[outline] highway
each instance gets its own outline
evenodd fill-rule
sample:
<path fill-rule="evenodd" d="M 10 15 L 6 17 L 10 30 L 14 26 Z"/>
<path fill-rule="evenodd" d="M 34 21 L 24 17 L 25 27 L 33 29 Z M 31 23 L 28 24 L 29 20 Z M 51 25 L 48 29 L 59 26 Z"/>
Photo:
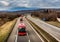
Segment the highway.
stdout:
<path fill-rule="evenodd" d="M 39 19 L 33 18 L 29 15 L 28 14 L 27 18 L 40 27 L 42 28 L 40 29 L 42 29 L 48 33 L 53 37 L 59 42 L 60 42 L 60 28 L 59 28 L 55 26 L 49 25 L 51 24 L 46 23 L 43 21 Z"/>
<path fill-rule="evenodd" d="M 23 22 L 25 23 L 26 27 L 27 35 L 25 36 L 18 36 L 18 31 L 17 33 L 18 27 L 18 26 L 20 23 L 20 18 L 18 18 L 13 30 L 8 39 L 7 42 L 44 42 L 41 37 L 33 28 L 24 17 L 24 21 Z"/>
<path fill-rule="evenodd" d="M 60 18 L 57 18 L 58 22 L 60 22 Z"/>
<path fill-rule="evenodd" d="M 42 42 L 43 41 L 38 35 L 34 29 L 31 28 L 33 28 L 24 17 L 24 23 L 26 24 L 26 28 L 27 34 L 26 36 L 18 36 L 17 41 L 18 42 Z"/>
<path fill-rule="evenodd" d="M 15 40 L 17 32 L 18 25 L 20 20 L 19 19 L 21 18 L 17 18 L 17 21 L 9 37 L 7 41 L 8 42 L 15 42 Z"/>

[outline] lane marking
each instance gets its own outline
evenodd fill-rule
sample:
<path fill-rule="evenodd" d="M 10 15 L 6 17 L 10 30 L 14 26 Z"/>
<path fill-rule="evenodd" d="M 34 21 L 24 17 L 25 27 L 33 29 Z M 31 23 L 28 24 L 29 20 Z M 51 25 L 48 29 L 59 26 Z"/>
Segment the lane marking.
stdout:
<path fill-rule="evenodd" d="M 18 29 L 17 31 L 17 35 L 15 35 L 16 39 L 15 37 L 15 42 L 17 42 L 18 34 Z"/>
<path fill-rule="evenodd" d="M 17 42 L 17 35 L 15 35 L 15 42 Z"/>
<path fill-rule="evenodd" d="M 29 36 L 27 32 L 27 36 L 29 40 L 27 41 L 30 42 Z"/>
<path fill-rule="evenodd" d="M 29 24 L 32 29 L 42 41 L 43 42 L 45 41 L 42 39 L 42 38 L 36 31 L 30 24 L 27 20 L 26 20 L 28 24 Z"/>
<path fill-rule="evenodd" d="M 31 40 L 27 41 L 30 42 L 30 41 Z"/>

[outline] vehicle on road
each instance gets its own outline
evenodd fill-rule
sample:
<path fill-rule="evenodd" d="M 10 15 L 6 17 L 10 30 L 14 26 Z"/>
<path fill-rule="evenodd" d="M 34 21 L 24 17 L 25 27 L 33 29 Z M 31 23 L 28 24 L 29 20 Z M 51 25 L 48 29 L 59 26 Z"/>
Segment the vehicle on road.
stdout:
<path fill-rule="evenodd" d="M 25 36 L 26 34 L 26 27 L 24 23 L 20 23 L 18 27 L 18 35 L 21 36 Z"/>
<path fill-rule="evenodd" d="M 23 18 L 21 18 L 20 21 L 23 21 Z"/>
<path fill-rule="evenodd" d="M 23 21 L 23 17 L 21 15 L 20 20 L 21 23 Z"/>

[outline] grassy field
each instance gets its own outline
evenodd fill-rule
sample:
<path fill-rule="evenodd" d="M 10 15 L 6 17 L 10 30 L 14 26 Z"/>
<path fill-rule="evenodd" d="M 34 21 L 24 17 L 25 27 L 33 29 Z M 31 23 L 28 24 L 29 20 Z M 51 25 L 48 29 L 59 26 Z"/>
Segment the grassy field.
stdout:
<path fill-rule="evenodd" d="M 56 21 L 47 21 L 47 23 L 55 26 L 60 28 L 60 22 Z"/>
<path fill-rule="evenodd" d="M 5 41 L 12 29 L 12 28 L 14 25 L 16 21 L 16 19 L 14 19 L 14 20 L 6 23 L 0 27 L 0 42 L 5 42 Z"/>

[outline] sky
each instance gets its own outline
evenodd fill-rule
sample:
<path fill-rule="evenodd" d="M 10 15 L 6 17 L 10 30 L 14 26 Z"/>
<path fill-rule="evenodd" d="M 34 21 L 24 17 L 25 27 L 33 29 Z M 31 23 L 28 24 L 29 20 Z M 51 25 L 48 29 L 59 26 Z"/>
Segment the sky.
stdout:
<path fill-rule="evenodd" d="M 0 10 L 6 10 L 16 7 L 27 7 L 32 8 L 30 7 L 35 8 L 60 8 L 60 0 L 0 0 Z"/>

